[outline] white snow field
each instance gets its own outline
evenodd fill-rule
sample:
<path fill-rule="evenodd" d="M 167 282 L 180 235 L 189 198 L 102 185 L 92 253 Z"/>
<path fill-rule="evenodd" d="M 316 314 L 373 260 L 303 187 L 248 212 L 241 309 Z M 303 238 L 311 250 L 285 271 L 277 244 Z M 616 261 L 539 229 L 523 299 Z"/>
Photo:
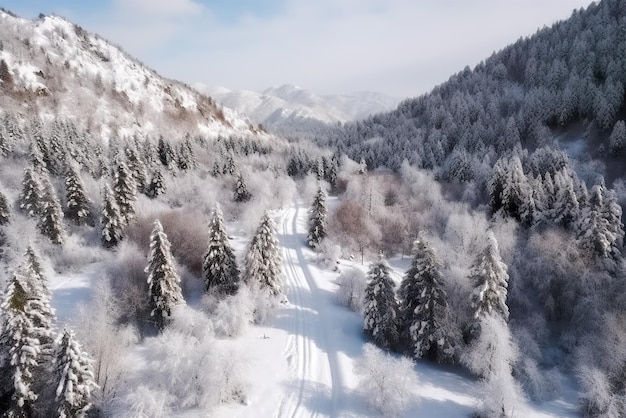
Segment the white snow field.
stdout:
<path fill-rule="evenodd" d="M 280 306 L 266 326 L 251 326 L 239 342 L 250 352 L 250 388 L 246 404 L 231 403 L 220 406 L 213 414 L 219 418 L 242 417 L 359 417 L 380 416 L 379 412 L 368 409 L 366 398 L 356 390 L 358 379 L 353 369 L 356 361 L 361 357 L 366 341 L 362 333 L 362 317 L 339 304 L 336 295 L 338 273 L 318 266 L 316 254 L 306 247 L 307 207 L 300 202 L 280 211 L 275 215 L 284 264 L 285 291 L 288 301 Z M 421 360 L 413 368 L 418 380 L 404 417 L 469 417 L 481 401 L 475 392 L 477 380 L 461 368 L 440 366 Z M 54 277 L 52 281 L 53 303 L 61 324 L 70 318 L 73 305 L 88 298 L 89 282 L 98 278 L 93 268 L 81 276 Z M 518 413 L 519 417 L 578 417 L 577 393 L 573 384 L 565 382 L 561 398 L 538 405 L 528 402 L 527 409 Z M 205 417 L 205 412 L 187 410 L 176 415 L 180 417 Z M 341 268 L 348 266 L 366 268 L 350 261 L 341 260 Z M 395 277 L 401 277 L 402 271 L 396 270 Z"/>

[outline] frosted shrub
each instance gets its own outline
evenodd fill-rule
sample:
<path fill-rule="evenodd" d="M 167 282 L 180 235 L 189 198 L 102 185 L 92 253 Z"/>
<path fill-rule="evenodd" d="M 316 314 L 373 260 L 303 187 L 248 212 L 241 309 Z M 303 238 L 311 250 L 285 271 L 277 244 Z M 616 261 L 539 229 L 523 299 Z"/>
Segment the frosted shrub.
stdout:
<path fill-rule="evenodd" d="M 116 411 L 135 410 L 137 414 L 129 416 L 172 416 L 172 412 L 193 409 L 203 416 L 208 416 L 215 407 L 224 402 L 245 402 L 246 394 L 249 388 L 248 375 L 248 362 L 240 351 L 230 341 L 226 344 L 222 344 L 205 331 L 198 333 L 192 330 L 194 323 L 204 317 L 205 323 L 209 320 L 201 313 L 194 314 L 188 311 L 178 309 L 171 327 L 167 328 L 160 336 L 148 339 L 141 350 L 146 362 L 146 367 L 141 370 L 127 375 L 126 393 L 121 393 L 111 411 Z M 135 389 L 143 385 L 146 389 Z"/>
<path fill-rule="evenodd" d="M 358 313 L 362 312 L 365 289 L 367 285 L 365 274 L 360 270 L 356 268 L 350 268 L 343 271 L 337 279 L 337 283 L 339 287 L 337 294 L 338 299 L 340 303 L 348 307 L 352 310 Z"/>
<path fill-rule="evenodd" d="M 317 260 L 323 267 L 334 271 L 338 271 L 338 260 L 340 256 L 341 252 L 341 247 L 335 244 L 328 239 L 324 239 L 316 246 L 317 254 Z"/>
<path fill-rule="evenodd" d="M 173 399 L 167 392 L 156 390 L 145 385 L 140 385 L 126 394 L 123 398 L 108 415 L 112 417 L 123 418 L 167 418 L 171 416 L 171 412 L 167 405 L 172 403 Z"/>
<path fill-rule="evenodd" d="M 215 332 L 218 336 L 225 337 L 235 337 L 241 335 L 248 327 L 253 320 L 254 314 L 254 301 L 251 297 L 251 293 L 246 285 L 242 285 L 235 295 L 227 297 L 219 302 L 211 318 Z"/>
<path fill-rule="evenodd" d="M 360 379 L 357 388 L 370 407 L 385 417 L 393 417 L 402 415 L 410 405 L 415 405 L 416 401 L 413 389 L 417 384 L 417 378 L 413 369 L 413 362 L 407 358 L 394 358 L 371 344 L 366 344 L 364 348 L 364 355 L 355 365 L 355 372 Z"/>
<path fill-rule="evenodd" d="M 578 377 L 581 387 L 580 399 L 585 416 L 601 416 L 607 418 L 617 418 L 623 416 L 621 413 L 623 408 L 624 402 L 623 396 L 615 396 L 609 380 L 604 372 L 596 367 L 584 365 L 579 370 Z"/>
<path fill-rule="evenodd" d="M 214 335 L 212 323 L 208 320 L 206 315 L 203 313 L 193 309 L 186 305 L 179 305 L 174 308 L 172 314 L 172 322 L 170 326 L 173 331 L 181 335 L 194 338 L 199 341 L 203 341 L 213 336 Z"/>

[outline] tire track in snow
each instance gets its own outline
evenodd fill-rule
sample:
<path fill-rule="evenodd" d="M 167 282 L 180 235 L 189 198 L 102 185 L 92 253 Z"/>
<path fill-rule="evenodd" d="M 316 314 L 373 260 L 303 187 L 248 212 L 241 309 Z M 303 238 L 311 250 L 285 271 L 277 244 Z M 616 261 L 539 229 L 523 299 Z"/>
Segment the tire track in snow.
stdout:
<path fill-rule="evenodd" d="M 332 323 L 326 316 L 320 299 L 321 295 L 309 270 L 301 246 L 304 244 L 297 234 L 299 207 L 295 202 L 295 207 L 284 212 L 281 220 L 282 226 L 282 239 L 285 285 L 288 295 L 289 305 L 294 311 L 289 323 L 290 334 L 283 353 L 288 363 L 288 369 L 295 385 L 294 390 L 286 394 L 275 413 L 275 417 L 291 417 L 327 415 L 338 416 L 338 403 L 342 394 L 342 384 L 336 354 L 331 345 L 332 341 L 327 334 Z M 330 405 L 322 405 L 322 401 L 329 401 Z M 328 387 L 331 391 L 329 400 Z"/>

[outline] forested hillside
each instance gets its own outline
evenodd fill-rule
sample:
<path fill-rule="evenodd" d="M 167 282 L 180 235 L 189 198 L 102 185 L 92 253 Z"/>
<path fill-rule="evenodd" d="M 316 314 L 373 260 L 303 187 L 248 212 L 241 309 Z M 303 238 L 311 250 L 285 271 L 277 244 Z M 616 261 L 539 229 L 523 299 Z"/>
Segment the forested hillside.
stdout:
<path fill-rule="evenodd" d="M 369 168 L 384 167 L 397 170 L 405 159 L 415 166 L 435 170 L 439 178 L 446 180 L 477 181 L 484 186 L 488 180 L 493 166 L 500 157 L 515 154 L 523 157 L 539 148 L 548 147 L 562 149 L 573 143 L 580 143 L 575 158 L 596 160 L 593 169 L 610 181 L 623 175 L 623 165 L 614 162 L 623 161 L 625 138 L 626 35 L 624 28 L 626 5 L 623 1 L 611 0 L 593 4 L 584 10 L 576 10 L 569 19 L 539 31 L 531 37 L 522 39 L 494 54 L 472 70 L 468 67 L 426 95 L 405 101 L 394 111 L 351 124 L 337 132 L 328 142 L 357 160 L 364 158 Z M 584 175 L 590 174 L 581 166 Z"/>

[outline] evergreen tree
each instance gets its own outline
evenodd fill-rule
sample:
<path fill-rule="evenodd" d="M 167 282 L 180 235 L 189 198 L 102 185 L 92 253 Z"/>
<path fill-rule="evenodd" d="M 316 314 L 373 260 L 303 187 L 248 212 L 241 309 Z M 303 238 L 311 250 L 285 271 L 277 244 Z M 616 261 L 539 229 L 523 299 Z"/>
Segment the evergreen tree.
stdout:
<path fill-rule="evenodd" d="M 69 166 L 66 175 L 65 180 L 67 204 L 66 216 L 78 225 L 82 225 L 91 222 L 91 202 L 86 194 L 81 180 L 79 175 L 75 169 Z"/>
<path fill-rule="evenodd" d="M 498 243 L 492 232 L 489 232 L 487 238 L 488 242 L 485 248 L 477 257 L 471 270 L 469 278 L 474 285 L 471 304 L 473 311 L 473 321 L 470 327 L 470 337 L 475 336 L 480 330 L 480 323 L 481 319 L 488 315 L 500 318 L 504 321 L 508 321 L 509 313 L 508 307 L 506 302 L 507 296 L 508 280 L 507 265 L 503 263 L 499 253 Z"/>
<path fill-rule="evenodd" d="M 612 155 L 616 155 L 620 153 L 624 148 L 626 144 L 626 123 L 622 120 L 616 122 L 614 126 L 611 134 L 609 137 L 609 151 Z"/>
<path fill-rule="evenodd" d="M 123 159 L 119 159 L 119 161 L 114 176 L 113 189 L 117 205 L 124 224 L 128 224 L 130 220 L 134 217 L 135 211 L 135 203 L 137 199 L 136 193 L 137 187 L 131 173 Z"/>
<path fill-rule="evenodd" d="M 119 243 L 123 238 L 123 220 L 119 208 L 112 192 L 108 184 L 104 184 L 104 199 L 102 211 L 101 225 L 102 225 L 101 238 L 104 248 L 111 248 L 119 244 Z"/>
<path fill-rule="evenodd" d="M 148 259 L 148 264 L 145 270 L 149 287 L 151 314 L 160 330 L 164 329 L 171 319 L 172 310 L 175 306 L 184 302 L 180 285 L 180 278 L 174 267 L 169 240 L 164 232 L 161 224 L 159 220 L 155 220 L 150 239 L 150 251 Z"/>
<path fill-rule="evenodd" d="M 22 270 L 27 281 L 27 286 L 26 290 L 30 297 L 32 306 L 36 308 L 34 317 L 32 317 L 33 323 L 36 327 L 36 335 L 39 341 L 41 349 L 41 356 L 44 360 L 52 354 L 53 346 L 54 345 L 53 336 L 56 320 L 54 309 L 51 306 L 52 295 L 48 285 L 48 280 L 44 273 L 40 259 L 33 247 L 29 245 L 24 255 L 24 259 L 21 265 Z"/>
<path fill-rule="evenodd" d="M 365 291 L 364 304 L 364 332 L 374 343 L 383 348 L 394 348 L 398 341 L 398 332 L 396 324 L 398 308 L 394 292 L 394 283 L 390 276 L 389 269 L 389 265 L 383 259 L 372 264 L 369 270 L 367 277 L 368 283 Z"/>
<path fill-rule="evenodd" d="M 173 164 L 175 163 L 175 154 L 169 142 L 168 142 L 161 136 L 158 141 L 157 149 L 157 153 L 159 160 L 161 164 L 169 168 L 173 168 Z"/>
<path fill-rule="evenodd" d="M 59 418 L 83 418 L 87 416 L 87 412 L 91 407 L 92 392 L 97 386 L 94 379 L 93 362 L 81 348 L 75 338 L 74 333 L 65 328 L 59 341 L 55 359 L 55 382 L 56 386 L 55 401 L 55 411 Z"/>
<path fill-rule="evenodd" d="M 235 202 L 245 202 L 249 201 L 252 196 L 248 190 L 245 180 L 241 173 L 237 176 L 236 183 L 234 193 L 234 198 Z"/>
<path fill-rule="evenodd" d="M 8 139 L 8 136 L 4 128 L 5 127 L 0 127 L 0 156 L 6 157 L 10 151 L 10 147 Z"/>
<path fill-rule="evenodd" d="M 315 248 L 319 245 L 326 236 L 327 211 L 325 203 L 326 196 L 324 191 L 320 185 L 310 210 L 309 221 L 309 229 L 307 238 L 307 242 L 310 247 Z"/>
<path fill-rule="evenodd" d="M 239 271 L 237 267 L 235 256 L 229 242 L 225 229 L 222 212 L 217 206 L 213 212 L 209 227 L 209 236 L 208 249 L 203 262 L 203 275 L 206 292 L 214 291 L 220 294 L 231 294 L 235 292 L 238 286 L 239 278 Z"/>
<path fill-rule="evenodd" d="M 59 121 L 55 121 L 53 124 L 48 142 L 47 153 L 47 158 L 46 165 L 50 173 L 59 176 L 64 174 L 68 154 L 64 143 L 66 139 L 63 127 Z"/>
<path fill-rule="evenodd" d="M 162 173 L 159 169 L 155 169 L 154 173 L 146 190 L 146 195 L 151 198 L 155 198 L 159 195 L 163 194 L 166 190 Z"/>
<path fill-rule="evenodd" d="M 263 288 L 268 288 L 272 295 L 279 295 L 282 291 L 283 280 L 282 269 L 282 260 L 276 230 L 276 226 L 274 222 L 267 211 L 266 211 L 256 232 L 250 244 L 246 255 L 245 266 L 245 279 L 247 283 L 257 285 Z M 235 286 L 232 293 L 237 290 Z"/>
<path fill-rule="evenodd" d="M 49 238 L 54 243 L 59 245 L 63 244 L 65 237 L 65 233 L 62 222 L 63 214 L 60 203 L 57 198 L 52 184 L 46 179 L 44 183 L 44 192 L 41 203 L 41 212 L 38 224 L 38 228 L 41 234 Z"/>
<path fill-rule="evenodd" d="M 40 184 L 33 172 L 30 168 L 25 168 L 24 177 L 22 183 L 22 190 L 18 198 L 19 208 L 29 216 L 34 217 L 38 215 L 41 209 L 40 204 L 41 206 L 42 193 Z"/>
<path fill-rule="evenodd" d="M 2 312 L 2 319 L 0 339 L 0 396 L 6 409 L 2 411 L 4 416 L 11 417 L 34 417 L 34 403 L 38 396 L 34 390 L 35 374 L 41 349 L 33 321 L 33 309 L 28 292 L 27 279 L 22 269 L 18 267 L 9 283 L 5 293 L 5 300 L 1 306 Z"/>
<path fill-rule="evenodd" d="M 617 204 L 616 199 L 614 194 L 609 192 L 603 185 L 596 185 L 590 191 L 587 205 L 582 211 L 577 227 L 579 244 L 584 249 L 589 251 L 590 255 L 597 258 L 617 258 L 620 254 L 619 248 L 624 236 L 623 226 L 621 222 L 621 207 Z"/>
<path fill-rule="evenodd" d="M 128 163 L 128 167 L 130 171 L 138 192 L 142 192 L 148 186 L 146 168 L 144 163 L 139 157 L 138 153 L 134 147 L 130 146 L 125 148 L 125 153 L 126 159 Z"/>
<path fill-rule="evenodd" d="M 0 225 L 6 225 L 10 220 L 11 215 L 10 214 L 10 207 L 7 199 L 4 193 L 0 192 Z"/>
<path fill-rule="evenodd" d="M 186 140 L 179 144 L 178 149 L 177 158 L 177 162 L 178 168 L 182 171 L 186 171 L 190 170 L 194 168 L 196 163 L 195 163 L 192 146 L 190 140 L 187 138 Z"/>
<path fill-rule="evenodd" d="M 574 189 L 574 185 L 572 177 L 561 171 L 555 173 L 554 180 L 556 192 L 552 217 L 555 222 L 565 227 L 569 227 L 579 217 L 579 203 Z"/>
<path fill-rule="evenodd" d="M 455 345 L 452 337 L 446 334 L 446 328 L 445 324 L 449 316 L 446 293 L 443 288 L 443 280 L 434 251 L 426 241 L 420 239 L 414 242 L 414 255 L 411 266 L 405 275 L 399 289 L 400 309 L 399 331 L 403 344 L 415 358 L 425 357 L 441 363 L 453 360 Z"/>

